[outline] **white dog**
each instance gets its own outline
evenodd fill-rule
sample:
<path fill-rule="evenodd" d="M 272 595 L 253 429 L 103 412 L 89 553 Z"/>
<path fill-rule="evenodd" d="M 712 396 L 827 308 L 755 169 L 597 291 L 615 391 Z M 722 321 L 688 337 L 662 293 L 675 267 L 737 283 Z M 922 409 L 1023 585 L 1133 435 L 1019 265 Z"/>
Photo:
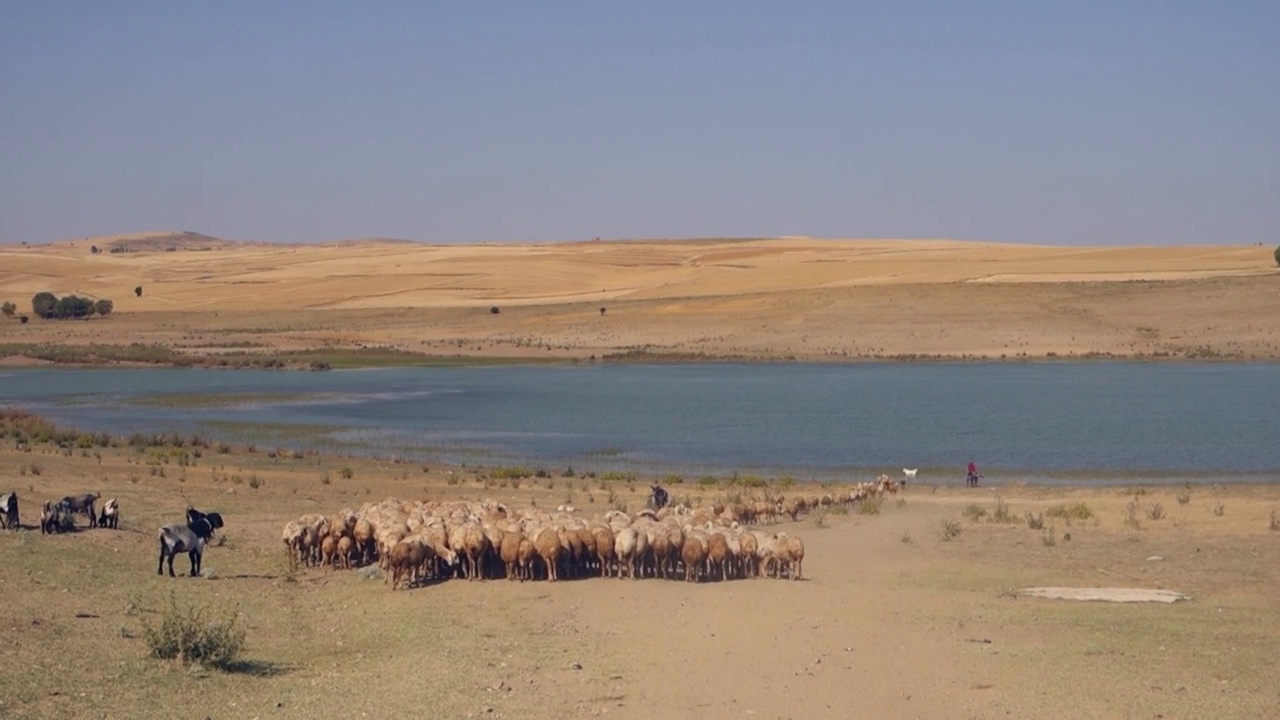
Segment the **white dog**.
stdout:
<path fill-rule="evenodd" d="M 916 476 L 919 468 L 912 469 L 903 468 L 904 482 L 907 480 L 913 480 Z"/>

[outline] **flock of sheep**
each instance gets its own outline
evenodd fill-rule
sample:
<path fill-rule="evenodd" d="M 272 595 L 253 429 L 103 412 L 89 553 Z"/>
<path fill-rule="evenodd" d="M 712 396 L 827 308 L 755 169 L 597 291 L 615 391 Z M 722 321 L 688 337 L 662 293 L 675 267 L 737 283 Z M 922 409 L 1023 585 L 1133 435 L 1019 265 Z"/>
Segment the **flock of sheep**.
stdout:
<path fill-rule="evenodd" d="M 798 536 L 760 531 L 752 526 L 834 504 L 848 504 L 886 492 L 896 493 L 900 484 L 883 476 L 877 483 L 861 483 L 850 492 L 809 498 L 792 497 L 692 508 L 681 505 L 629 514 L 614 510 L 586 519 L 568 505 L 549 511 L 534 508 L 514 509 L 500 502 L 440 502 L 387 500 L 376 504 L 367 503 L 357 511 L 346 508 L 331 517 L 311 513 L 284 525 L 282 542 L 291 562 L 301 565 L 346 568 L 377 562 L 393 589 L 451 577 L 472 579 L 545 580 L 598 576 L 611 577 L 683 579 L 690 582 L 767 577 L 801 579 L 805 549 Z"/>

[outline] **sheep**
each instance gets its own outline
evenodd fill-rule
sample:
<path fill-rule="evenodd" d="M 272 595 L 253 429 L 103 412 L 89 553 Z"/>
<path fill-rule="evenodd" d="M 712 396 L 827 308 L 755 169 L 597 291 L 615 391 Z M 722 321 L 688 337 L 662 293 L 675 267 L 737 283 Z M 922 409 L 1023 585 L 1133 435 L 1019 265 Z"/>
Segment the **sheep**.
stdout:
<path fill-rule="evenodd" d="M 708 578 L 714 580 L 717 573 L 722 580 L 728 580 L 727 566 L 731 558 L 726 536 L 718 532 L 707 537 L 707 570 Z"/>
<path fill-rule="evenodd" d="M 555 581 L 559 579 L 559 564 L 563 551 L 558 533 L 554 530 L 548 528 L 541 531 L 536 537 L 534 544 L 537 553 L 543 560 L 547 567 L 548 581 Z"/>
<path fill-rule="evenodd" d="M 485 579 L 483 564 L 483 560 L 490 547 L 490 542 L 480 526 L 475 524 L 468 524 L 463 531 L 461 548 L 464 552 L 467 560 L 465 567 L 467 580 Z"/>
<path fill-rule="evenodd" d="M 191 562 L 190 578 L 200 576 L 203 549 L 214 531 L 206 518 L 198 518 L 185 526 L 176 523 L 163 526 L 158 530 L 159 554 L 157 574 L 162 575 L 166 558 L 168 559 L 169 577 L 175 577 L 173 566 L 174 559 L 178 553 L 187 552 Z"/>
<path fill-rule="evenodd" d="M 377 546 L 373 526 L 367 518 L 358 518 L 354 525 L 353 536 L 355 546 L 359 554 L 359 564 L 366 565 L 377 556 Z"/>
<path fill-rule="evenodd" d="M 802 564 L 804 556 L 804 546 L 800 538 L 780 532 L 777 536 L 778 544 L 777 555 L 781 564 L 792 580 L 802 580 Z M 779 568 L 779 578 L 782 573 L 782 568 Z"/>
<path fill-rule="evenodd" d="M 118 525 L 119 513 L 118 499 L 112 498 L 104 503 L 100 517 L 97 526 L 113 529 L 117 529 Z"/>
<path fill-rule="evenodd" d="M 504 565 L 507 579 L 511 580 L 524 579 L 519 573 L 520 561 L 519 551 L 522 543 L 527 542 L 523 533 L 516 531 L 504 533 L 499 548 L 499 555 Z"/>
<path fill-rule="evenodd" d="M 16 491 L 0 495 L 0 528 L 15 529 L 20 529 L 20 524 L 18 498 Z"/>
<path fill-rule="evenodd" d="M 76 513 L 84 513 L 88 519 L 90 528 L 95 528 L 98 524 L 98 519 L 95 511 L 94 504 L 101 494 L 95 493 L 85 493 L 80 495 L 64 497 L 61 502 L 73 516 Z"/>
<path fill-rule="evenodd" d="M 350 568 L 351 564 L 354 545 L 352 538 L 344 534 L 337 542 L 337 552 L 336 557 L 337 565 L 344 569 Z"/>
<path fill-rule="evenodd" d="M 428 545 L 415 539 L 407 539 L 401 541 L 391 548 L 388 554 L 389 577 L 393 590 L 398 589 L 402 580 L 407 580 L 408 585 L 413 585 L 418 578 L 419 569 L 430 559 L 431 550 Z"/>
<path fill-rule="evenodd" d="M 685 582 L 697 582 L 702 568 L 707 556 L 706 550 L 700 537 L 696 536 L 690 536 L 685 539 L 682 550 L 682 557 L 685 567 Z"/>
<path fill-rule="evenodd" d="M 635 570 L 635 556 L 637 552 L 637 539 L 639 534 L 633 528 L 627 527 L 617 532 L 614 542 L 614 550 L 618 564 L 618 576 L 621 580 L 625 568 L 627 573 L 632 579 L 636 579 Z"/>
<path fill-rule="evenodd" d="M 609 528 L 604 526 L 596 526 L 590 530 L 596 539 L 595 547 L 602 577 L 611 577 L 613 565 L 616 557 L 614 532 Z M 619 566 L 619 575 L 622 570 Z"/>
<path fill-rule="evenodd" d="M 337 543 L 332 534 L 324 536 L 320 543 L 321 566 L 328 566 L 332 568 L 335 563 L 335 554 L 337 550 Z"/>

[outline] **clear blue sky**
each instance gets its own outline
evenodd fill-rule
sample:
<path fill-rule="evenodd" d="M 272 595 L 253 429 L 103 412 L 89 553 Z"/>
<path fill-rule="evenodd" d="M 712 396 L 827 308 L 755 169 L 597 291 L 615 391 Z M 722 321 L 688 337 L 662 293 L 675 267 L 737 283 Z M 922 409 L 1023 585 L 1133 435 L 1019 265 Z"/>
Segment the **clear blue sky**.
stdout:
<path fill-rule="evenodd" d="M 943 237 L 1068 244 L 1268 243 L 1280 240 L 1280 2 L 1145 0 L 1054 2 L 538 2 L 133 2 L 16 0 L 0 4 L 0 242 L 37 241 L 152 229 L 185 229 L 245 240 L 308 241 L 379 235 L 442 242 L 612 237 L 773 235 Z"/>

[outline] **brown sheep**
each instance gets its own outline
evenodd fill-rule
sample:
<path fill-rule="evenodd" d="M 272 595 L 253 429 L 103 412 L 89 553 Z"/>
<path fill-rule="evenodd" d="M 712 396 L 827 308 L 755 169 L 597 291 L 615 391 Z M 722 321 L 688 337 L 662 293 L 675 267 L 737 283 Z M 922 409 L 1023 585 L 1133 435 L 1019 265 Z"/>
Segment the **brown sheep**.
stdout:
<path fill-rule="evenodd" d="M 351 567 L 354 544 L 350 536 L 344 535 L 337 541 L 337 547 L 336 560 L 340 568 L 347 569 Z"/>
<path fill-rule="evenodd" d="M 700 537 L 690 536 L 685 539 L 682 550 L 682 557 L 685 567 L 685 581 L 690 582 L 697 582 L 700 577 L 700 572 L 707 557 L 707 552 Z"/>
<path fill-rule="evenodd" d="M 321 565 L 332 567 L 334 564 L 337 547 L 337 543 L 331 533 L 322 539 L 320 545 Z"/>
<path fill-rule="evenodd" d="M 547 567 L 548 581 L 555 581 L 559 579 L 559 565 L 563 552 L 559 535 L 556 531 L 548 528 L 541 531 L 537 536 L 534 543 L 537 553 L 543 560 Z"/>
<path fill-rule="evenodd" d="M 715 580 L 717 572 L 721 580 L 728 580 L 727 567 L 732 558 L 726 537 L 718 532 L 709 536 L 707 540 L 707 561 L 708 579 Z"/>
<path fill-rule="evenodd" d="M 372 561 L 377 555 L 377 545 L 373 526 L 367 519 L 361 518 L 356 521 L 353 530 L 353 538 L 359 554 L 359 564 L 366 565 Z"/>
<path fill-rule="evenodd" d="M 504 533 L 499 550 L 499 554 L 506 570 L 507 580 L 525 579 L 520 575 L 520 548 L 522 543 L 526 542 L 524 534 L 517 531 Z"/>
<path fill-rule="evenodd" d="M 615 558 L 615 538 L 612 530 L 603 526 L 597 526 L 591 530 L 596 540 L 596 552 L 600 568 L 600 576 L 605 577 L 611 577 Z M 619 566 L 619 573 L 622 571 Z"/>
<path fill-rule="evenodd" d="M 517 551 L 518 555 L 519 571 L 521 575 L 521 579 L 532 579 L 532 566 L 533 560 L 537 555 L 536 549 L 533 542 L 526 537 L 522 537 Z"/>
<path fill-rule="evenodd" d="M 758 576 L 758 560 L 756 556 L 758 549 L 758 543 L 755 535 L 750 532 L 746 532 L 739 538 L 740 556 L 743 566 L 743 575 L 749 578 Z"/>
<path fill-rule="evenodd" d="M 488 537 L 484 533 L 482 528 L 475 524 L 469 524 L 463 529 L 462 546 L 467 560 L 465 564 L 466 578 L 470 580 L 478 579 L 485 580 L 483 562 L 490 546 Z"/>

